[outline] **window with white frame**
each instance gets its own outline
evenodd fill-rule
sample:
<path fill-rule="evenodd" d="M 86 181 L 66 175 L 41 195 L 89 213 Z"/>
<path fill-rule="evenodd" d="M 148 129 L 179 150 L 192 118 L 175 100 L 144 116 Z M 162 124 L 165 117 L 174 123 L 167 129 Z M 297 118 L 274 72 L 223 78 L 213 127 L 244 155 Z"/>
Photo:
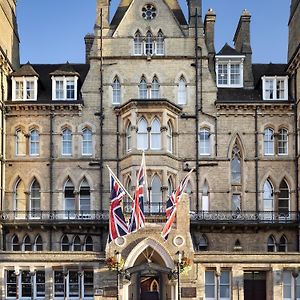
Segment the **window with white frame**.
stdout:
<path fill-rule="evenodd" d="M 134 55 L 142 55 L 143 53 L 143 43 L 142 39 L 141 34 L 138 30 L 135 34 L 134 39 Z"/>
<path fill-rule="evenodd" d="M 210 130 L 207 128 L 201 128 L 199 134 L 199 154 L 202 155 L 210 155 Z"/>
<path fill-rule="evenodd" d="M 280 77 L 276 76 L 270 77 L 264 76 L 262 77 L 263 87 L 263 99 L 266 100 L 288 100 L 288 76 Z"/>
<path fill-rule="evenodd" d="M 181 76 L 178 83 L 178 99 L 177 101 L 179 105 L 183 105 L 187 104 L 187 84 L 185 78 L 182 76 Z"/>
<path fill-rule="evenodd" d="M 71 156 L 72 154 L 72 133 L 70 129 L 66 128 L 62 130 L 62 155 Z"/>
<path fill-rule="evenodd" d="M 154 150 L 160 150 L 161 148 L 161 128 L 159 120 L 156 117 L 152 122 L 152 124 L 150 134 L 151 137 L 150 142 L 150 148 Z"/>
<path fill-rule="evenodd" d="M 119 77 L 116 77 L 113 82 L 112 87 L 112 104 L 113 104 L 117 105 L 121 103 L 121 84 L 118 78 Z"/>
<path fill-rule="evenodd" d="M 296 271 L 292 270 L 285 270 L 282 275 L 283 289 L 283 300 L 300 300 L 300 277 Z"/>
<path fill-rule="evenodd" d="M 93 251 L 94 247 L 94 245 L 93 240 L 91 236 L 87 236 L 85 240 L 84 246 L 84 250 L 87 251 Z"/>
<path fill-rule="evenodd" d="M 37 217 L 39 216 L 38 212 L 39 213 L 41 207 L 40 205 L 41 199 L 40 186 L 39 182 L 35 179 L 32 183 L 30 189 L 30 209 L 31 217 Z"/>
<path fill-rule="evenodd" d="M 160 29 L 157 36 L 156 45 L 156 54 L 159 55 L 164 55 L 164 36 L 161 30 Z"/>
<path fill-rule="evenodd" d="M 30 156 L 37 156 L 39 155 L 40 147 L 40 135 L 38 131 L 39 130 L 34 129 L 30 131 L 29 140 L 29 146 Z"/>
<path fill-rule="evenodd" d="M 26 138 L 25 133 L 21 130 L 23 129 L 18 129 L 16 130 L 15 139 L 16 155 L 18 156 L 22 156 L 26 155 Z"/>
<path fill-rule="evenodd" d="M 147 99 L 148 97 L 148 90 L 147 83 L 145 77 L 142 77 L 139 85 L 139 98 L 142 99 Z"/>
<path fill-rule="evenodd" d="M 225 270 L 221 270 L 220 274 L 217 274 L 216 271 L 212 270 L 209 270 L 205 271 L 205 300 L 213 300 L 217 299 L 224 300 L 229 300 L 231 297 L 231 284 L 230 271 Z"/>
<path fill-rule="evenodd" d="M 151 88 L 151 99 L 158 99 L 160 96 L 160 88 L 159 83 L 157 77 L 154 77 L 152 81 Z"/>
<path fill-rule="evenodd" d="M 92 147 L 92 131 L 88 128 L 84 128 L 82 131 L 82 155 L 85 156 L 89 156 L 93 154 Z"/>
<path fill-rule="evenodd" d="M 65 215 L 69 217 L 73 215 L 74 215 L 75 207 L 75 197 L 74 190 L 75 192 L 74 186 L 71 180 L 70 179 L 66 182 L 64 190 L 65 209 Z"/>
<path fill-rule="evenodd" d="M 132 150 L 132 146 L 131 139 L 132 139 L 131 132 L 131 123 L 129 122 L 126 128 L 126 142 L 125 140 L 126 146 L 126 152 L 128 152 Z"/>
<path fill-rule="evenodd" d="M 149 30 L 146 35 L 145 44 L 144 43 L 145 50 L 145 54 L 149 56 L 153 55 L 154 53 L 154 41 L 152 33 Z"/>
<path fill-rule="evenodd" d="M 64 76 L 60 77 L 52 76 L 52 99 L 55 100 L 77 100 L 77 87 L 78 77 L 76 76 L 72 76 L 68 77 Z"/>
<path fill-rule="evenodd" d="M 232 88 L 239 88 L 243 87 L 243 64 L 244 56 L 236 56 L 232 57 L 226 56 L 216 56 L 216 71 L 217 83 L 217 87 Z"/>
<path fill-rule="evenodd" d="M 150 211 L 152 213 L 157 213 L 162 211 L 162 199 L 161 182 L 159 176 L 155 175 L 154 175 L 152 180 L 151 191 L 151 195 Z"/>
<path fill-rule="evenodd" d="M 138 123 L 137 140 L 137 149 L 140 150 L 144 150 L 148 149 L 148 132 L 147 123 L 145 119 L 143 118 L 141 119 L 140 119 Z"/>
<path fill-rule="evenodd" d="M 283 179 L 280 184 L 279 188 L 278 203 L 278 213 L 280 214 L 279 216 L 284 218 L 288 217 L 290 206 L 290 191 L 287 182 Z"/>
<path fill-rule="evenodd" d="M 274 130 L 271 128 L 266 128 L 264 131 L 264 155 L 274 155 Z"/>
<path fill-rule="evenodd" d="M 87 217 L 90 213 L 91 206 L 90 191 L 90 187 L 86 179 L 85 179 L 81 182 L 79 195 L 80 197 L 80 204 L 79 202 L 80 213 L 81 215 Z"/>
<path fill-rule="evenodd" d="M 167 151 L 171 153 L 173 152 L 173 133 L 172 126 L 170 122 L 168 122 L 167 127 Z"/>
<path fill-rule="evenodd" d="M 279 130 L 278 137 L 278 154 L 281 155 L 287 155 L 288 153 L 288 131 L 286 129 L 282 128 Z"/>
<path fill-rule="evenodd" d="M 20 78 L 16 77 L 12 77 L 12 100 L 15 101 L 32 101 L 37 100 L 38 88 L 38 77 L 34 76 L 35 77 L 24 77 Z"/>

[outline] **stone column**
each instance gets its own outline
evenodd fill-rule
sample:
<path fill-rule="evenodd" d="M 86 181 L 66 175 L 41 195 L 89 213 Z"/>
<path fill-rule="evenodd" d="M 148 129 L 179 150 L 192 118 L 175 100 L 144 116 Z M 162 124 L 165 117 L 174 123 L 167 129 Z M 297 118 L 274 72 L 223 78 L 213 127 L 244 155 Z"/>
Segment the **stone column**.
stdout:
<path fill-rule="evenodd" d="M 232 300 L 235 300 L 244 299 L 244 275 L 243 268 L 242 268 L 239 266 L 233 266 L 232 269 L 232 293 L 233 297 Z"/>

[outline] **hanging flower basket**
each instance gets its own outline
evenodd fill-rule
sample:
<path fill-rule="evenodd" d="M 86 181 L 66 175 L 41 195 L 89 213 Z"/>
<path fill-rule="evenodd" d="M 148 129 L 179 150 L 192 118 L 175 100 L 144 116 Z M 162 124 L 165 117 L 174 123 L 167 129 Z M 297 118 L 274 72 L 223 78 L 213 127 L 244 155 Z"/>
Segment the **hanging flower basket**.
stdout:
<path fill-rule="evenodd" d="M 179 267 L 179 272 L 182 273 L 186 273 L 192 269 L 192 263 L 191 259 L 187 258 L 188 257 L 183 257 Z"/>
<path fill-rule="evenodd" d="M 117 270 L 117 269 L 121 270 L 124 266 L 125 261 L 124 260 L 122 257 L 121 260 L 119 264 L 119 266 L 116 258 L 117 257 L 112 256 L 112 257 L 107 258 L 105 262 L 107 266 L 109 269 L 110 270 Z"/>

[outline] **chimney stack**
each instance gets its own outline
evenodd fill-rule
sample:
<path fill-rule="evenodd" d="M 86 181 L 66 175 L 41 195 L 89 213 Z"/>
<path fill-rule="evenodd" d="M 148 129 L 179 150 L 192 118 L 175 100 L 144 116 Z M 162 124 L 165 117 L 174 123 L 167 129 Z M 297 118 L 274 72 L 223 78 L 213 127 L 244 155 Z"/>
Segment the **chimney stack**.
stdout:
<path fill-rule="evenodd" d="M 216 16 L 215 12 L 211 9 L 209 9 L 205 17 L 204 26 L 205 40 L 208 52 L 209 66 L 209 68 L 211 72 L 211 74 L 215 74 L 214 69 L 214 57 L 215 53 L 214 38 Z"/>
<path fill-rule="evenodd" d="M 96 8 L 97 14 L 97 23 L 96 25 L 100 26 L 100 20 L 101 8 L 102 10 L 102 21 L 103 29 L 108 29 L 109 27 L 109 14 L 110 4 L 111 0 L 97 0 L 97 10 Z"/>
<path fill-rule="evenodd" d="M 90 62 L 90 53 L 93 45 L 94 39 L 94 34 L 88 34 L 84 37 L 85 45 L 85 60 L 86 64 L 89 64 Z"/>
<path fill-rule="evenodd" d="M 194 27 L 196 20 L 196 11 L 197 9 L 197 13 L 198 21 L 197 19 L 198 25 L 198 27 L 203 27 L 202 16 L 202 0 L 187 0 L 188 7 L 189 21 L 189 25 L 190 27 Z"/>
<path fill-rule="evenodd" d="M 254 87 L 252 67 L 252 52 L 250 40 L 250 24 L 251 16 L 249 12 L 245 9 L 242 13 L 234 37 L 233 42 L 234 40 L 235 49 L 242 54 L 245 55 L 244 66 L 244 87 L 247 88 L 252 88 Z"/>

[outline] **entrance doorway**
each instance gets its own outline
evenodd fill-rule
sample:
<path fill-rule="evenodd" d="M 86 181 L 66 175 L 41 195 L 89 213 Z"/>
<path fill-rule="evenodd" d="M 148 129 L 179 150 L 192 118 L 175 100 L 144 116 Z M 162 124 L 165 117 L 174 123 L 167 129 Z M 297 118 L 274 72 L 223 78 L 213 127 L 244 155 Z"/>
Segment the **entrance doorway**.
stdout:
<path fill-rule="evenodd" d="M 252 299 L 259 300 L 266 300 L 266 272 L 258 271 L 245 271 L 244 274 L 244 300 L 254 300 Z"/>
<path fill-rule="evenodd" d="M 141 277 L 140 278 L 140 286 L 141 296 L 141 300 L 160 300 L 159 293 L 159 277 L 157 276 L 154 277 L 150 276 L 143 276 Z"/>

